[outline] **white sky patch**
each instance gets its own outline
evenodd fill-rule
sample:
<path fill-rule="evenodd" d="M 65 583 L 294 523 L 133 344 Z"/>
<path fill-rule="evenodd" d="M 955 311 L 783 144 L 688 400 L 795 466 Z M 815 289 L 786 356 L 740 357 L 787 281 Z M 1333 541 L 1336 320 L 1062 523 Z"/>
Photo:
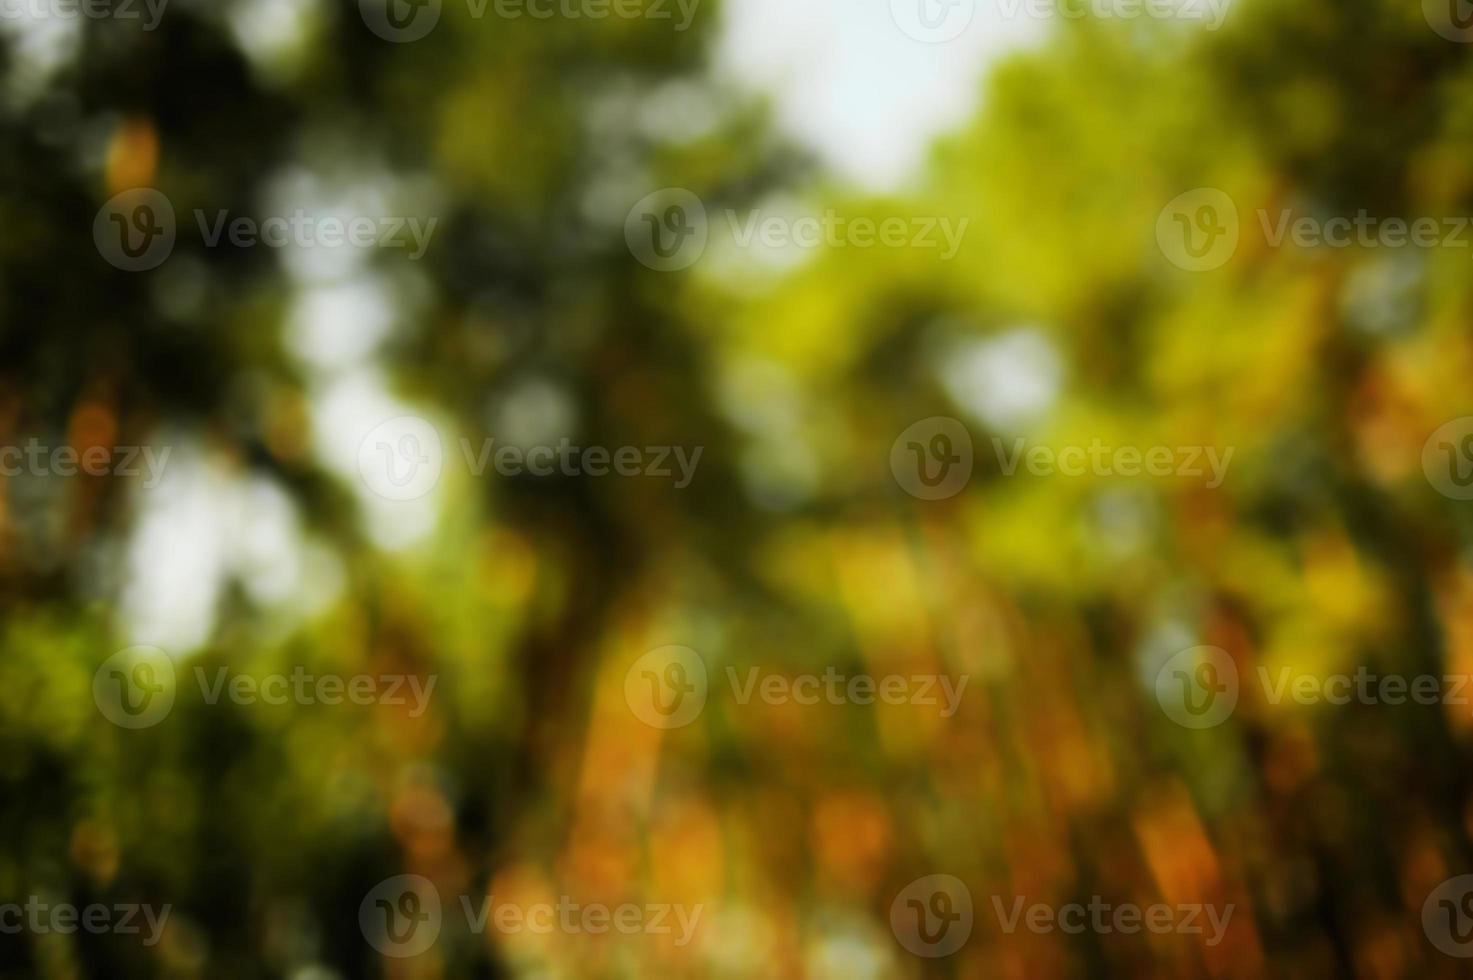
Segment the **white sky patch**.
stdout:
<path fill-rule="evenodd" d="M 710 235 L 706 260 L 714 276 L 730 279 L 741 276 L 776 277 L 790 272 L 825 249 L 824 245 L 811 245 L 814 240 L 825 242 L 830 231 L 818 223 L 824 213 L 824 207 L 813 201 L 787 195 L 768 197 L 751 208 L 738 211 L 711 209 L 708 213 Z M 768 227 L 774 228 L 769 238 Z"/>
<path fill-rule="evenodd" d="M 278 249 L 285 272 L 300 284 L 348 279 L 364 268 L 381 248 L 391 251 L 396 263 L 434 246 L 434 232 L 438 228 L 441 200 L 432 179 L 392 174 L 375 166 L 323 173 L 297 164 L 275 173 L 263 186 L 260 211 L 232 210 L 230 217 L 251 217 L 263 223 L 272 217 L 288 221 L 287 244 Z M 325 140 L 322 146 L 308 155 L 325 159 L 353 158 L 365 151 L 350 142 L 332 143 Z M 350 222 L 372 222 L 372 241 L 355 240 L 346 230 Z M 326 240 L 326 218 L 344 227 L 330 245 Z M 206 216 L 212 226 L 219 216 L 212 212 Z"/>
<path fill-rule="evenodd" d="M 502 398 L 491 415 L 491 429 L 496 435 L 497 443 L 529 449 L 541 445 L 557 445 L 562 438 L 575 439 L 578 422 L 576 404 L 562 386 L 541 378 L 531 378 L 520 383 Z"/>
<path fill-rule="evenodd" d="M 310 45 L 315 25 L 322 17 L 319 0 L 238 0 L 229 7 L 228 21 L 237 44 L 261 73 L 273 82 L 287 81 L 301 70 L 312 52 Z"/>
<path fill-rule="evenodd" d="M 942 383 L 953 400 L 970 414 L 992 429 L 1006 433 L 1017 433 L 1036 423 L 1054 404 L 1061 386 L 1062 370 L 1057 354 L 1046 336 L 1035 328 L 1021 327 L 998 334 L 970 340 L 949 350 L 937 367 Z"/>
<path fill-rule="evenodd" d="M 641 130 L 667 140 L 682 141 L 694 140 L 711 131 L 715 122 L 721 118 L 725 108 L 719 95 L 704 82 L 679 79 L 660 85 L 655 91 L 636 100 L 634 104 L 634 112 Z"/>
<path fill-rule="evenodd" d="M 21 15 L 0 17 L 0 34 L 11 40 L 10 49 L 11 64 L 7 96 L 14 102 L 27 104 L 45 92 L 58 71 L 70 64 L 79 52 L 82 38 L 82 22 L 76 18 L 66 18 L 33 9 L 35 5 L 23 5 Z"/>
<path fill-rule="evenodd" d="M 1110 557 L 1117 559 L 1125 559 L 1139 554 L 1145 550 L 1159 521 L 1157 501 L 1151 494 L 1138 488 L 1116 487 L 1099 493 L 1093 498 L 1092 514 L 1096 539 Z"/>
<path fill-rule="evenodd" d="M 839 175 L 863 187 L 886 190 L 902 186 L 919 171 L 931 139 L 966 122 L 976 110 L 984 73 L 999 55 L 1044 37 L 1046 22 L 1025 17 L 1005 17 L 998 4 L 978 1 L 970 25 L 954 41 L 932 45 L 910 38 L 895 24 L 888 0 L 727 0 L 723 8 L 724 23 L 717 51 L 718 70 L 739 85 L 771 94 L 779 122 L 787 133 L 812 147 Z"/>
<path fill-rule="evenodd" d="M 333 370 L 366 360 L 388 336 L 394 322 L 394 298 L 382 279 L 361 275 L 352 280 L 304 286 L 293 298 L 284 329 L 286 345 L 301 361 L 321 371 Z"/>
<path fill-rule="evenodd" d="M 158 487 L 135 490 L 136 521 L 125 560 L 125 585 L 120 603 L 124 631 L 130 642 L 153 644 L 182 656 L 210 641 L 220 600 L 228 583 L 238 582 L 252 600 L 289 621 L 325 608 L 341 590 L 342 575 L 323 548 L 304 541 L 299 516 L 287 493 L 264 477 L 242 477 L 228 465 L 212 457 L 195 442 L 158 441 L 173 447 Z"/>
<path fill-rule="evenodd" d="M 437 524 L 442 497 L 439 484 L 415 499 L 389 499 L 369 485 L 361 468 L 364 440 L 388 438 L 376 430 L 381 424 L 407 416 L 421 418 L 432 431 L 431 410 L 401 401 L 393 394 L 380 357 L 385 340 L 414 322 L 418 281 L 412 270 L 400 269 L 391 277 L 372 264 L 374 246 L 303 246 L 293 243 L 280 250 L 282 266 L 296 288 L 282 328 L 285 347 L 310 370 L 306 384 L 315 453 L 357 496 L 367 536 L 379 547 L 399 552 L 425 539 Z M 299 164 L 283 169 L 269 180 L 261 197 L 267 214 L 290 217 L 301 212 L 316 222 L 324 217 L 431 220 L 437 209 L 435 192 L 426 182 L 399 178 L 372 167 L 327 174 Z M 439 425 L 441 453 L 432 465 L 441 467 L 460 458 L 458 447 L 443 436 L 449 429 Z M 328 143 L 319 156 L 337 152 Z M 401 249 L 393 261 L 402 262 L 406 253 Z"/>
<path fill-rule="evenodd" d="M 363 510 L 365 529 L 373 543 L 389 551 L 404 551 L 426 538 L 436 525 L 441 507 L 443 481 L 422 496 L 406 500 L 386 499 L 369 487 L 360 468 L 360 448 L 381 423 L 404 416 L 416 416 L 434 425 L 429 407 L 411 405 L 393 395 L 382 373 L 374 367 L 360 366 L 340 374 L 314 391 L 310 406 L 315 449 L 326 467 L 334 472 L 353 490 Z M 461 460 L 459 444 L 447 436 L 451 429 L 438 425 L 442 448 L 442 467 L 449 468 Z"/>
<path fill-rule="evenodd" d="M 177 654 L 194 649 L 208 641 L 223 584 L 226 545 L 220 533 L 219 499 L 229 483 L 221 473 L 206 465 L 195 446 L 175 446 L 160 485 L 137 496 L 138 514 L 126 562 L 126 585 L 120 602 L 130 642 L 154 644 Z"/>
<path fill-rule="evenodd" d="M 341 575 L 334 562 L 324 562 L 321 547 L 303 543 L 298 513 L 288 494 L 278 485 L 262 476 L 235 482 L 224 515 L 230 547 L 230 568 L 248 595 L 264 608 L 302 606 L 313 612 L 326 604 L 341 586 Z"/>
<path fill-rule="evenodd" d="M 1158 617 L 1136 650 L 1137 675 L 1143 686 L 1150 688 L 1154 686 L 1159 671 L 1173 655 L 1202 643 L 1187 614 L 1192 611 L 1192 607 L 1163 608 L 1169 603 L 1180 603 L 1189 597 L 1182 595 L 1172 595 L 1161 602 L 1162 609 L 1158 609 Z"/>

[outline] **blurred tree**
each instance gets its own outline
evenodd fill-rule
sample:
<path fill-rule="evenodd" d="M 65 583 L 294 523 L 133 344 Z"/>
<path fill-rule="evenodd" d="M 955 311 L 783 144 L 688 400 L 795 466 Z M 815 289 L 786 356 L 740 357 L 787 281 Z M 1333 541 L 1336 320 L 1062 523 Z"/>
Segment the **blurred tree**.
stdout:
<path fill-rule="evenodd" d="M 1468 869 L 1467 707 L 1313 709 L 1263 698 L 1257 671 L 1467 672 L 1473 660 L 1467 510 L 1430 492 L 1418 466 L 1426 434 L 1467 410 L 1467 256 L 1454 247 L 1403 254 L 1269 246 L 1259 213 L 1446 215 L 1469 207 L 1470 60 L 1405 4 L 1244 2 L 1217 34 L 1160 22 L 1073 22 L 996 73 L 977 121 L 942 144 L 921 187 L 882 199 L 829 187 L 754 106 L 705 73 L 714 4 L 683 34 L 661 20 L 479 19 L 453 1 L 426 39 L 394 45 L 370 31 L 354 5 L 176 2 L 152 33 L 126 21 L 73 22 L 50 68 L 25 30 L 5 49 L 0 181 L 0 445 L 173 445 L 174 465 L 235 515 L 228 531 L 201 523 L 177 483 L 151 494 L 128 480 L 25 475 L 0 481 L 0 832 L 0 899 L 172 903 L 175 915 L 157 948 L 127 936 L 0 935 L 0 975 L 767 975 L 1457 975 L 1422 936 L 1421 901 L 1440 880 Z M 672 185 L 700 195 L 714 227 L 793 192 L 813 211 L 970 221 L 956 258 L 914 248 L 825 248 L 789 269 L 714 249 L 688 273 L 656 273 L 628 254 L 622 225 L 634 201 Z M 664 643 L 698 648 L 718 689 L 732 671 L 966 674 L 973 682 L 956 717 L 891 706 L 808 711 L 717 698 L 680 737 L 643 728 L 621 702 L 626 668 Z M 200 642 L 172 649 L 180 682 L 168 724 L 124 731 L 93 709 L 93 671 L 139 632 L 128 596 L 158 565 L 174 569 L 181 611 L 199 570 L 180 542 L 194 535 L 231 550 Z M 460 898 L 489 892 L 708 902 L 708 939 L 688 949 L 575 937 L 511 942 L 456 926 Z M 193 216 L 366 209 L 439 219 L 422 262 L 390 249 L 347 259 L 209 243 Z M 411 407 L 441 428 L 448 465 L 429 520 L 366 495 L 334 421 L 341 408 Z M 989 896 L 1085 902 L 1098 893 L 1119 901 L 1232 903 L 1238 912 L 1221 947 L 1190 937 L 999 934 Z M 704 449 L 690 488 L 639 478 L 473 477 L 460 445 L 519 439 Z M 430 709 L 205 704 L 193 671 L 292 672 L 406 674 L 438 682 Z M 1006 476 L 996 445 L 1232 446 L 1230 480 Z M 980 924 L 964 951 L 934 964 L 906 957 L 887 932 L 890 901 L 912 878 L 945 870 L 968 881 Z M 1245 682 L 1233 721 L 1205 732 L 1180 730 L 1155 705 L 1151 684 L 1162 658 L 1200 642 L 1227 649 Z M 904 496 L 885 465 L 894 439 L 913 421 L 959 415 L 972 431 L 979 466 L 965 494 L 934 504 Z M 440 886 L 448 925 L 428 958 L 398 965 L 363 942 L 358 905 L 378 881 L 418 873 Z M 105 201 L 144 186 L 173 203 L 179 240 L 158 270 L 129 274 L 106 263 L 88 233 Z M 1236 202 L 1240 244 L 1222 269 L 1191 274 L 1166 261 L 1155 235 L 1166 202 L 1204 186 Z M 252 563 L 278 501 L 298 533 L 296 576 L 272 593 Z"/>

